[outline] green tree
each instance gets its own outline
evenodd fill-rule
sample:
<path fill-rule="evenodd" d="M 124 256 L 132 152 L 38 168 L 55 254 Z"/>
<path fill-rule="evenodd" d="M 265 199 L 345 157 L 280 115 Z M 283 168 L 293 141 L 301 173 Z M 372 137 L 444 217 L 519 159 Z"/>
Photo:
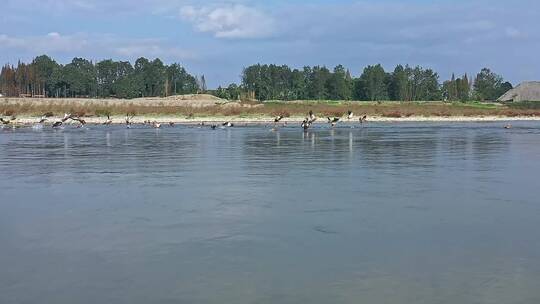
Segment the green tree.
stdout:
<path fill-rule="evenodd" d="M 489 68 L 484 68 L 477 75 L 474 82 L 474 89 L 475 97 L 480 100 L 489 100 L 493 101 L 500 97 L 504 93 L 503 91 L 509 86 L 503 86 L 504 81 L 501 75 L 492 72 Z"/>
<path fill-rule="evenodd" d="M 63 83 L 68 92 L 68 96 L 74 97 L 77 96 L 91 96 L 95 95 L 97 86 L 95 69 L 93 63 L 83 58 L 74 58 L 70 64 L 68 64 L 61 69 L 60 83 Z"/>
<path fill-rule="evenodd" d="M 327 82 L 330 77 L 330 71 L 324 66 L 316 66 L 309 69 L 310 73 L 308 77 L 307 91 L 307 95 L 309 99 L 320 100 L 328 99 L 329 95 L 327 92 L 327 88 L 326 86 Z"/>
<path fill-rule="evenodd" d="M 60 65 L 55 61 L 46 55 L 42 55 L 37 57 L 32 61 L 32 65 L 35 71 L 36 77 L 37 82 L 40 88 L 36 91 L 43 95 L 49 96 L 53 95 L 55 90 L 53 81 L 52 77 L 53 73 L 60 69 Z"/>
<path fill-rule="evenodd" d="M 101 61 L 96 64 L 97 77 L 98 91 L 98 97 L 108 97 L 115 94 L 114 89 L 115 84 L 118 79 L 117 70 L 118 70 L 117 63 L 110 59 Z"/>
<path fill-rule="evenodd" d="M 390 81 L 388 90 L 390 99 L 396 101 L 405 101 L 410 100 L 409 92 L 408 87 L 409 85 L 410 69 L 407 65 L 405 68 L 401 65 L 397 65 L 390 77 Z"/>
<path fill-rule="evenodd" d="M 375 101 L 386 100 L 389 98 L 388 93 L 388 89 L 389 75 L 385 72 L 383 67 L 379 64 L 373 66 L 367 66 L 364 70 L 362 74 L 356 84 L 355 89 L 355 97 L 361 100 L 366 100 Z"/>
<path fill-rule="evenodd" d="M 341 64 L 335 67 L 333 72 L 330 76 L 327 83 L 327 89 L 329 98 L 335 100 L 350 100 L 352 97 L 352 79 L 349 73 L 345 69 Z"/>
<path fill-rule="evenodd" d="M 198 88 L 196 78 L 186 72 L 186 71 L 180 64 L 174 63 L 166 68 L 166 76 L 168 87 L 165 89 L 169 92 L 174 95 L 183 94 L 191 94 L 196 93 Z"/>

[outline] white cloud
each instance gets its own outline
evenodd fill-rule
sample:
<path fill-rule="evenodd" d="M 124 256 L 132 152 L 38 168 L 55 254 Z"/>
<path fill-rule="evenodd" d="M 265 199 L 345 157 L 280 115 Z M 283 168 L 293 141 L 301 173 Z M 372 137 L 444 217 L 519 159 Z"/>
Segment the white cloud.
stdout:
<path fill-rule="evenodd" d="M 185 6 L 180 11 L 180 16 L 194 25 L 195 29 L 201 32 L 211 33 L 217 38 L 240 39 L 270 37 L 274 32 L 274 19 L 260 10 L 239 4 L 228 5 L 228 6 L 196 8 L 192 6 Z"/>

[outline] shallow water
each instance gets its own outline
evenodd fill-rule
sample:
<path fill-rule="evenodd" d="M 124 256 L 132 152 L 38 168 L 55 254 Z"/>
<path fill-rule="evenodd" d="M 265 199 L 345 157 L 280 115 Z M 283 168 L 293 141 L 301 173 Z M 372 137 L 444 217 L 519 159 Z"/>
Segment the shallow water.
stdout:
<path fill-rule="evenodd" d="M 306 134 L 297 127 L 283 128 L 276 133 L 260 126 L 217 130 L 183 127 L 155 129 L 92 126 L 88 129 L 0 130 L 0 303 L 83 303 L 392 303 L 540 303 L 540 124 L 536 122 L 516 122 L 513 129 L 505 130 L 500 123 L 417 123 L 371 124 L 365 128 L 342 126 L 334 130 L 319 126 Z"/>

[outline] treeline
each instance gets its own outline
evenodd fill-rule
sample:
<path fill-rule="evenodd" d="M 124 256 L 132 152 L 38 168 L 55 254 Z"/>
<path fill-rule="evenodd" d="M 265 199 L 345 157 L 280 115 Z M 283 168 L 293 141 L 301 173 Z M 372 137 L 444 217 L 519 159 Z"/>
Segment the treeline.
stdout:
<path fill-rule="evenodd" d="M 512 85 L 485 67 L 471 80 L 467 74 L 457 78 L 453 74 L 450 80 L 440 83 L 438 73 L 428 68 L 397 65 L 390 73 L 379 64 L 365 67 L 359 77 L 353 77 L 350 71 L 340 64 L 331 70 L 324 66 L 305 67 L 301 69 L 293 69 L 285 65 L 253 65 L 243 69 L 241 84 L 232 84 L 227 87 L 207 91 L 205 78 L 192 76 L 179 64 L 166 65 L 159 59 L 149 60 L 145 58 L 138 58 L 133 65 L 127 61 L 102 60 L 96 63 L 82 58 L 74 58 L 71 63 L 62 65 L 45 55 L 37 57 L 29 64 L 19 62 L 16 66 L 8 65 L 3 66 L 0 73 L 0 93 L 7 96 L 60 97 L 94 97 L 105 98 L 109 97 L 126 98 L 165 96 L 201 92 L 207 92 L 229 100 L 246 99 L 269 100 L 310 100 L 427 101 L 446 100 L 450 101 L 495 100 L 510 89 Z"/>
<path fill-rule="evenodd" d="M 225 98 L 233 98 L 243 92 L 252 94 L 257 100 L 356 100 L 379 101 L 387 100 L 398 101 L 436 101 L 440 100 L 457 101 L 482 100 L 495 100 L 513 86 L 508 82 L 504 82 L 503 78 L 487 69 L 483 69 L 472 82 L 466 74 L 456 79 L 454 75 L 450 80 L 440 83 L 438 74 L 431 69 L 427 69 L 419 66 L 414 67 L 398 65 L 392 72 L 386 72 L 380 64 L 366 67 L 358 78 L 352 77 L 349 70 L 340 65 L 331 70 L 323 66 L 305 67 L 301 70 L 291 68 L 285 65 L 266 65 L 256 64 L 243 69 L 241 86 L 233 84 L 226 88 L 218 88 L 215 94 Z"/>
<path fill-rule="evenodd" d="M 110 97 L 125 98 L 148 97 L 195 93 L 201 88 L 207 87 L 203 75 L 200 80 L 191 75 L 179 64 L 166 65 L 159 59 L 149 60 L 145 58 L 140 58 L 136 60 L 134 65 L 126 61 L 105 60 L 95 63 L 82 58 L 74 58 L 71 63 L 64 65 L 59 64 L 48 56 L 44 55 L 35 58 L 30 64 L 19 62 L 16 66 L 6 65 L 2 67 L 0 74 L 0 92 L 7 96 L 47 97 Z"/>

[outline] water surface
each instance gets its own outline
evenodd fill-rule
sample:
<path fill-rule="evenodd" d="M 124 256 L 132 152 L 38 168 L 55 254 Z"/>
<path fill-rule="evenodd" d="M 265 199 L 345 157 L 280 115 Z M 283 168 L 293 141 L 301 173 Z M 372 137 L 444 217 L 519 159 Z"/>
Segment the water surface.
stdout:
<path fill-rule="evenodd" d="M 508 131 L 499 123 L 416 123 L 370 124 L 365 128 L 342 126 L 333 130 L 322 126 L 305 133 L 295 126 L 273 132 L 261 126 L 216 130 L 182 127 L 159 129 L 92 126 L 85 130 L 69 128 L 62 130 L 0 129 L 0 303 L 92 304 L 97 303 L 403 303 L 540 303 L 540 125 L 536 122 L 520 122 Z"/>

